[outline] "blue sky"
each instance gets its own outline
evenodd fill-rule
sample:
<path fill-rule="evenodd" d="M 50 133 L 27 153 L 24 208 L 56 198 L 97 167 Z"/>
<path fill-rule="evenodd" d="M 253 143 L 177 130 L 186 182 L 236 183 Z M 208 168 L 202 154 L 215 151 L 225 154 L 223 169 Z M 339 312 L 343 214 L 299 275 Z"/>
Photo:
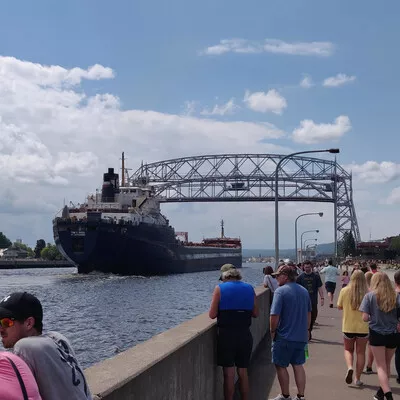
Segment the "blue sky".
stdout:
<path fill-rule="evenodd" d="M 124 150 L 133 163 L 198 154 L 199 148 L 189 135 L 178 149 L 167 149 L 164 143 L 170 133 L 165 129 L 152 139 L 152 129 L 141 131 L 148 112 L 138 115 L 140 123 L 122 127 L 84 116 L 83 103 L 75 103 L 74 114 L 67 114 L 66 96 L 83 94 L 85 101 L 99 94 L 108 94 L 119 101 L 118 112 L 137 110 L 158 112 L 157 121 L 151 120 L 150 127 L 174 124 L 165 120 L 164 115 L 172 115 L 223 122 L 241 121 L 260 124 L 267 122 L 286 134 L 278 139 L 264 138 L 279 149 L 301 150 L 319 147 L 341 147 L 339 162 L 344 165 L 354 164 L 356 201 L 363 238 L 368 239 L 370 224 L 376 237 L 398 233 L 392 219 L 400 198 L 399 184 L 400 174 L 397 151 L 400 139 L 397 133 L 400 84 L 398 77 L 400 58 L 398 50 L 400 3 L 389 0 L 382 4 L 376 2 L 266 1 L 130 1 L 71 1 L 62 3 L 50 1 L 3 3 L 0 18 L 0 56 L 13 57 L 18 61 L 8 61 L 15 74 L 3 73 L 1 83 L 22 82 L 17 91 L 26 90 L 36 77 L 31 62 L 44 66 L 60 66 L 69 71 L 76 67 L 86 70 L 94 64 L 113 69 L 113 76 L 103 70 L 97 78 L 86 76 L 66 88 L 64 81 L 52 82 L 52 87 L 62 99 L 62 111 L 45 109 L 51 120 L 32 121 L 35 109 L 48 94 L 39 83 L 34 95 L 17 93 L 24 101 L 13 98 L 0 108 L 0 114 L 5 125 L 0 133 L 4 138 L 12 124 L 38 140 L 42 150 L 37 159 L 47 161 L 42 165 L 59 165 L 57 175 L 65 184 L 55 188 L 47 182 L 39 191 L 36 177 L 26 183 L 17 172 L 11 173 L 5 186 L 8 191 L 3 197 L 3 216 L 8 225 L 0 228 L 14 238 L 23 224 L 18 218 L 28 185 L 35 185 L 40 201 L 46 204 L 46 211 L 37 216 L 37 208 L 29 214 L 34 228 L 25 240 L 31 243 L 38 234 L 51 240 L 51 230 L 45 225 L 64 197 L 84 196 L 89 185 L 97 183 L 106 163 L 117 162 L 120 151 Z M 58 164 L 61 151 L 91 153 L 95 165 L 91 176 L 77 167 L 75 176 Z M 203 225 L 201 217 L 188 216 L 185 207 L 171 208 L 171 218 L 177 229 L 195 226 L 201 234 L 212 235 L 211 227 Z M 99 132 L 105 136 L 92 148 L 87 140 L 69 149 L 71 131 L 63 128 L 73 121 L 79 127 Z M 247 247 L 257 247 L 273 241 L 272 233 L 261 223 L 254 233 L 239 225 L 232 229 L 246 239 Z M 222 133 L 218 140 L 210 134 L 207 146 L 200 149 L 201 153 L 220 153 L 232 151 Z M 330 47 L 327 55 L 299 54 L 299 50 L 283 51 L 282 46 L 300 44 Z M 293 133 L 303 120 L 312 120 L 318 137 L 311 143 L 307 136 L 311 131 L 302 132 L 301 140 L 294 140 Z M 242 53 L 225 50 L 238 43 L 245 48 L 259 49 L 266 44 L 279 45 L 280 52 L 267 50 Z M 209 218 L 225 217 L 222 204 L 212 208 L 195 205 L 199 211 L 210 213 Z M 325 79 L 343 74 L 349 82 L 332 87 L 322 85 Z M 331 136 L 320 124 L 332 124 L 340 116 L 347 118 Z M 237 152 L 247 152 L 254 137 L 245 130 L 236 135 L 249 135 L 249 147 L 238 140 Z M 17 160 L 20 153 L 0 148 L 0 157 Z M 229 40 L 223 52 L 206 54 L 208 49 L 221 45 L 221 40 Z M 290 246 L 293 240 L 289 234 L 292 214 L 288 213 L 287 240 L 281 239 L 283 246 Z M 332 233 L 326 220 L 326 236 L 321 235 L 321 241 L 331 241 Z M 301 87 L 300 82 L 306 75 L 313 84 L 308 88 Z M 107 142 L 107 134 L 120 146 L 110 147 Z M 30 72 L 22 75 L 20 66 L 25 65 Z M 141 135 L 139 149 L 135 138 L 128 136 Z M 262 103 L 269 92 L 271 103 Z M 235 216 L 238 207 L 229 210 Z M 244 219 L 254 218 L 250 212 Z M 247 90 L 249 102 L 244 101 Z M 234 107 L 222 108 L 229 103 Z M 142 140 L 149 135 L 147 144 Z"/>

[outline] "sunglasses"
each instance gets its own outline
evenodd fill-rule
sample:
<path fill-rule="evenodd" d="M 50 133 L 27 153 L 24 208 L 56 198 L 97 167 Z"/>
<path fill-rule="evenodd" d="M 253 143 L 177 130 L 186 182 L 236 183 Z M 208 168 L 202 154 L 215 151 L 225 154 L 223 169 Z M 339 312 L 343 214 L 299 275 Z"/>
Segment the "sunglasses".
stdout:
<path fill-rule="evenodd" d="M 6 318 L 8 317 L 0 319 L 0 324 L 2 328 L 8 328 L 13 326 L 14 324 L 15 319 L 13 318 Z"/>

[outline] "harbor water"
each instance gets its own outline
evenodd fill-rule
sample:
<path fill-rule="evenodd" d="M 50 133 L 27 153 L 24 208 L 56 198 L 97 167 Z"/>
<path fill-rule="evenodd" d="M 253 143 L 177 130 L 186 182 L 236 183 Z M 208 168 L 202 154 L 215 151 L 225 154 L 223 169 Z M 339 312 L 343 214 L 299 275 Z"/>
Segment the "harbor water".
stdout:
<path fill-rule="evenodd" d="M 44 310 L 44 331 L 53 330 L 63 333 L 71 342 L 84 368 L 110 357 L 180 323 L 208 310 L 213 289 L 218 282 L 219 271 L 149 277 L 124 277 L 96 273 L 78 276 L 76 268 L 61 268 L 51 269 L 38 269 L 0 270 L 0 299 L 14 291 L 27 291 L 33 293 L 41 300 Z M 263 277 L 262 270 L 263 264 L 249 263 L 243 265 L 242 272 L 244 281 L 256 286 L 261 284 Z"/>

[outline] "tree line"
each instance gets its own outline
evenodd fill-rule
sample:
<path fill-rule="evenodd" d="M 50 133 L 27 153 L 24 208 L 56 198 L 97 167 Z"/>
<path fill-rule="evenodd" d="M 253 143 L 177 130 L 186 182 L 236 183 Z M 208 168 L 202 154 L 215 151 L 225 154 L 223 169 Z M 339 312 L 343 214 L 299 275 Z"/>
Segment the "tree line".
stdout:
<path fill-rule="evenodd" d="M 0 249 L 4 249 L 8 248 L 12 246 L 17 249 L 27 251 L 29 258 L 33 258 L 49 260 L 53 261 L 58 260 L 63 260 L 63 257 L 55 245 L 50 243 L 46 243 L 44 239 L 37 240 L 35 248 L 33 249 L 25 244 L 17 242 L 12 243 L 10 239 L 2 232 L 0 232 Z"/>

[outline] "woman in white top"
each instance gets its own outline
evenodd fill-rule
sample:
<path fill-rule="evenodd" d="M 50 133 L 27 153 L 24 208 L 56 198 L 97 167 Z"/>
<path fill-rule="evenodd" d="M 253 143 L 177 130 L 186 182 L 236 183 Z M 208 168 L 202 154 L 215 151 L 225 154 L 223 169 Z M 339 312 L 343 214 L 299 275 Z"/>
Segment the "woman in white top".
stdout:
<path fill-rule="evenodd" d="M 269 288 L 272 294 L 273 294 L 276 289 L 278 288 L 278 284 L 275 278 L 271 275 L 274 271 L 272 267 L 270 266 L 268 266 L 264 268 L 264 278 L 263 283 L 265 288 Z"/>

